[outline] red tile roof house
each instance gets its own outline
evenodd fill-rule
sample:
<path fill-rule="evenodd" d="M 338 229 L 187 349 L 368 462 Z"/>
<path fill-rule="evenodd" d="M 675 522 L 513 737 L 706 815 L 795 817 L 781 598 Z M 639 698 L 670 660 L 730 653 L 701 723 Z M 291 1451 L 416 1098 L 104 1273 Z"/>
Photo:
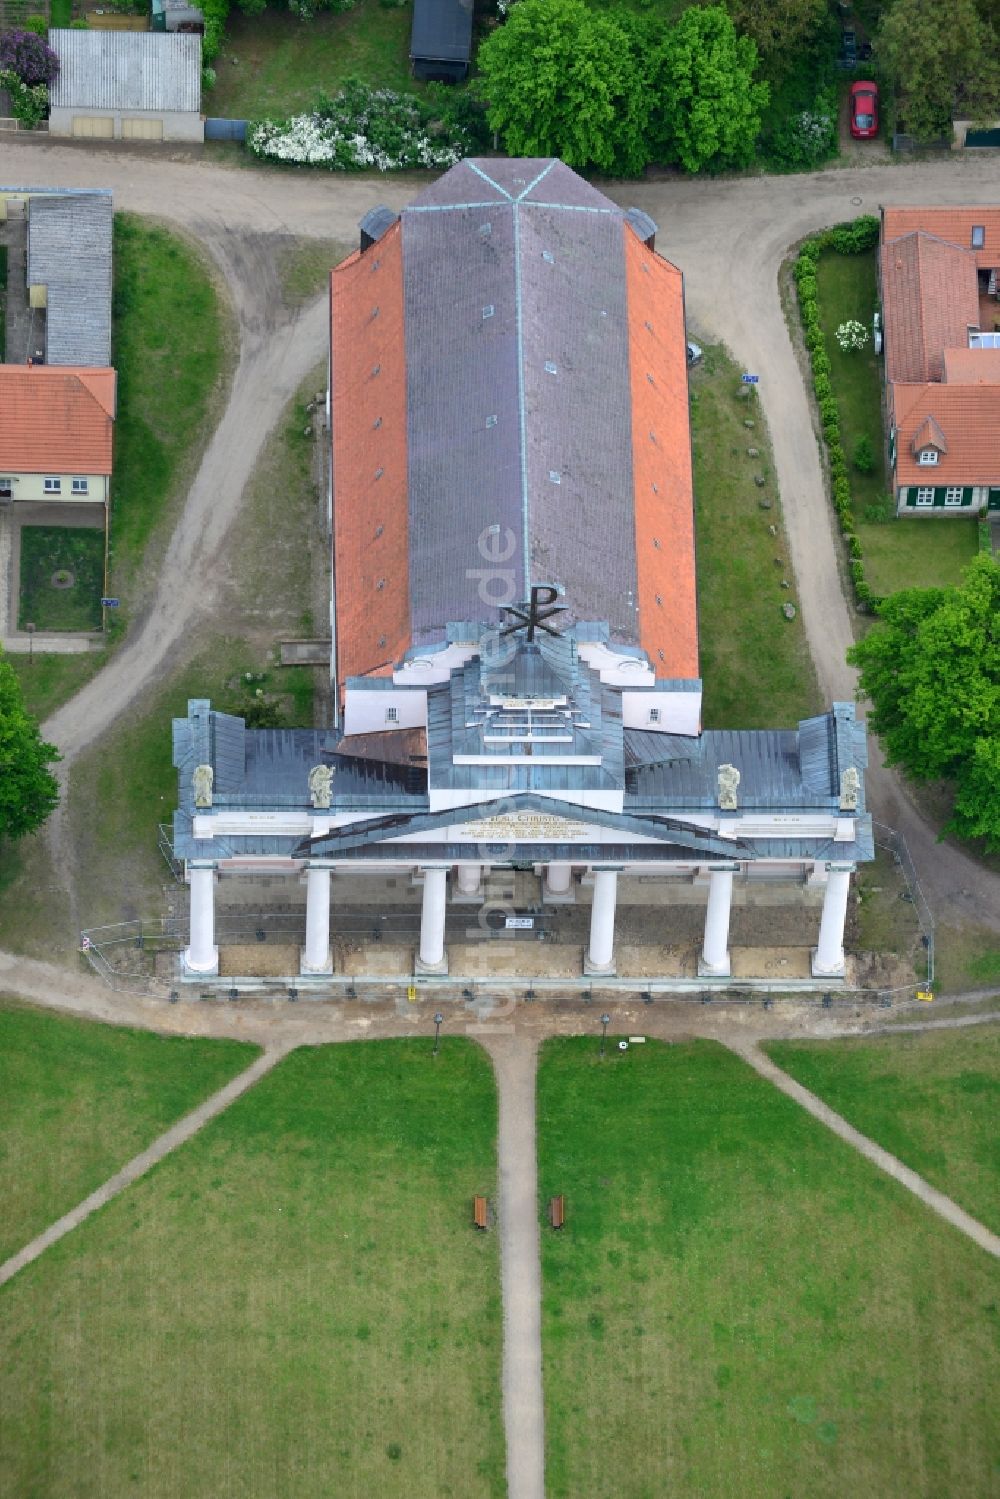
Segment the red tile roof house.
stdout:
<path fill-rule="evenodd" d="M 25 365 L 0 365 L 0 504 L 25 502 L 102 504 L 106 517 L 112 468 L 113 425 L 116 411 L 116 372 L 112 369 Z"/>
<path fill-rule="evenodd" d="M 897 514 L 904 516 L 970 515 L 984 508 L 1000 512 L 1000 208 L 899 208 L 883 210 L 879 273 L 884 327 L 888 450 Z"/>

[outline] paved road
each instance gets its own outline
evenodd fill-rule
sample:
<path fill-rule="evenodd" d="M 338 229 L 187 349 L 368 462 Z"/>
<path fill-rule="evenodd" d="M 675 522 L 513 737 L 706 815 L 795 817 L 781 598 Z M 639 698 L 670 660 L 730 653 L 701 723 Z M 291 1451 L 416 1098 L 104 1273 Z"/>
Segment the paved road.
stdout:
<path fill-rule="evenodd" d="M 89 149 L 14 138 L 6 146 L 5 177 L 41 185 L 110 186 L 119 206 L 172 219 L 202 241 L 224 271 L 240 320 L 241 356 L 229 409 L 204 461 L 164 565 L 155 604 L 105 671 L 51 719 L 45 728 L 69 761 L 85 747 L 166 664 L 190 621 L 211 605 L 213 568 L 258 452 L 286 398 L 321 355 L 326 335 L 323 308 L 316 304 L 293 322 L 279 315 L 271 236 L 296 235 L 353 240 L 359 216 L 376 201 L 399 209 L 425 181 L 420 176 L 379 179 L 218 167 L 188 153 L 157 155 L 153 149 Z M 995 167 L 985 160 L 948 160 L 784 177 L 725 181 L 679 180 L 605 185 L 613 197 L 646 208 L 660 224 L 658 247 L 684 269 L 690 321 L 697 332 L 726 341 L 740 362 L 761 374 L 760 396 L 770 430 L 803 619 L 824 697 L 852 698 L 856 679 L 843 659 L 852 637 L 851 618 L 840 589 L 835 539 L 810 408 L 781 309 L 776 273 L 791 244 L 812 230 L 887 203 L 988 202 L 996 197 Z M 939 919 L 1000 927 L 1000 879 L 937 838 L 876 755 L 867 785 L 875 815 L 904 832 L 932 908 Z"/>

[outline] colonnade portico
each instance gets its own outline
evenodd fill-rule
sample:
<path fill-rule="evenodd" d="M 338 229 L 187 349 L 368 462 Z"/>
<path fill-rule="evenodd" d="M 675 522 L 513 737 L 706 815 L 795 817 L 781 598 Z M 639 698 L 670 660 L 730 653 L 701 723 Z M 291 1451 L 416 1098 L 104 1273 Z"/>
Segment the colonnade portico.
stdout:
<path fill-rule="evenodd" d="M 454 875 L 451 900 L 459 904 L 483 903 L 489 865 L 461 862 L 454 864 L 423 864 L 412 867 L 422 881 L 420 932 L 413 971 L 422 975 L 444 975 L 449 971 L 445 939 L 450 873 Z M 574 865 L 564 860 L 535 865 L 543 871 L 543 900 L 557 903 L 576 902 L 575 872 L 589 875 L 593 882 L 588 941 L 583 970 L 593 977 L 615 973 L 615 935 L 619 874 L 628 872 L 629 866 Z M 219 951 L 216 940 L 215 901 L 216 867 L 206 861 L 191 862 L 187 868 L 190 887 L 190 938 L 183 955 L 183 968 L 192 978 L 216 976 L 219 970 Z M 332 862 L 308 861 L 303 868 L 306 886 L 305 941 L 301 948 L 300 973 L 301 977 L 322 977 L 334 973 L 330 937 L 331 913 L 331 877 L 338 867 Z M 707 865 L 708 888 L 703 939 L 699 955 L 698 975 L 707 978 L 728 978 L 731 973 L 729 934 L 735 876 L 742 866 L 734 863 Z M 812 954 L 812 975 L 817 978 L 841 979 L 846 973 L 844 935 L 853 864 L 828 864 L 818 943 Z"/>

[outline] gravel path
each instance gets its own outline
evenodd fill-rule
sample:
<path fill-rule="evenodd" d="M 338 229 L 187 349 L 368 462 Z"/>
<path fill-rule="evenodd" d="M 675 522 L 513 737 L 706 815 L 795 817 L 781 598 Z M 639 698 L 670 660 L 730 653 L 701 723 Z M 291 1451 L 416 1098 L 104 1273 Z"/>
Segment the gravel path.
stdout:
<path fill-rule="evenodd" d="M 781 1069 L 756 1046 L 731 1043 L 731 1049 L 760 1074 L 855 1149 L 869 1161 L 905 1187 L 941 1217 L 994 1257 L 1000 1258 L 1000 1238 L 894 1156 L 850 1125 L 845 1119 Z"/>
<path fill-rule="evenodd" d="M 0 1287 L 41 1256 L 44 1251 L 74 1229 L 146 1173 L 167 1155 L 187 1141 L 212 1119 L 250 1088 L 286 1054 L 289 1048 L 278 1046 L 269 1049 L 248 1068 L 175 1124 L 86 1198 L 0 1266 Z"/>
<path fill-rule="evenodd" d="M 507 1490 L 509 1499 L 544 1499 L 544 1416 L 541 1341 L 541 1279 L 535 1127 L 535 1093 L 537 1041 L 523 1035 L 490 1039 L 485 1042 L 494 1064 L 499 1092 L 499 1219 L 504 1330 L 503 1341 L 503 1397 L 507 1452 Z"/>

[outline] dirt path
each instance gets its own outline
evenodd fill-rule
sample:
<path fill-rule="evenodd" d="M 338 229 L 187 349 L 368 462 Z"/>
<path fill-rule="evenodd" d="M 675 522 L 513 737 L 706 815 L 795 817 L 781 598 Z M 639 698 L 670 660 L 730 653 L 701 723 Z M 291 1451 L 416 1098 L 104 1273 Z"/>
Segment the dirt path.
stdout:
<path fill-rule="evenodd" d="M 1000 1258 L 1000 1238 L 894 1156 L 858 1131 L 820 1099 L 783 1071 L 755 1045 L 731 1044 L 731 1049 L 760 1074 L 872 1163 L 906 1188 L 941 1217 L 994 1257 Z"/>
<path fill-rule="evenodd" d="M 541 1283 L 535 1119 L 536 1040 L 523 1035 L 488 1039 L 484 1042 L 494 1062 L 499 1094 L 499 1216 L 503 1318 L 503 1399 L 507 1452 L 507 1490 L 509 1499 L 544 1499 L 544 1416 L 541 1335 Z"/>
<path fill-rule="evenodd" d="M 100 733 L 169 659 L 188 623 L 184 610 L 202 606 L 213 557 L 222 542 L 250 465 L 287 395 L 323 349 L 322 308 L 309 309 L 295 325 L 276 326 L 273 272 L 267 252 L 277 234 L 353 240 L 358 218 L 377 201 L 399 209 L 427 178 L 371 179 L 218 167 L 189 152 L 164 153 L 151 149 L 94 149 L 13 137 L 5 145 L 8 177 L 43 185 L 111 187 L 119 207 L 170 217 L 203 242 L 225 271 L 238 313 L 243 346 L 232 406 L 212 444 L 171 547 L 154 608 L 125 651 L 45 728 L 71 757 Z M 890 203 L 989 201 L 995 193 L 995 170 L 988 160 L 950 159 L 939 162 L 874 165 L 807 175 L 718 181 L 675 179 L 605 186 L 613 197 L 646 208 L 660 224 L 659 248 L 683 269 L 692 329 L 726 342 L 745 366 L 761 375 L 760 398 L 769 426 L 804 625 L 825 697 L 852 698 L 856 682 L 843 657 L 852 637 L 852 619 L 840 589 L 835 538 L 807 396 L 780 305 L 776 275 L 790 245 L 814 229 Z M 939 920 L 973 921 L 1000 931 L 1000 879 L 948 844 L 941 844 L 892 776 L 875 763 L 869 774 L 869 802 L 879 819 L 899 828 L 907 840 L 928 899 Z"/>
<path fill-rule="evenodd" d="M 275 1066 L 289 1049 L 286 1045 L 269 1049 L 249 1067 L 156 1139 L 147 1149 L 135 1157 L 75 1207 L 56 1221 L 0 1266 L 0 1286 L 41 1256 L 46 1249 L 84 1222 L 89 1216 L 109 1202 L 180 1145 L 184 1144 L 208 1122 L 225 1109 Z"/>

